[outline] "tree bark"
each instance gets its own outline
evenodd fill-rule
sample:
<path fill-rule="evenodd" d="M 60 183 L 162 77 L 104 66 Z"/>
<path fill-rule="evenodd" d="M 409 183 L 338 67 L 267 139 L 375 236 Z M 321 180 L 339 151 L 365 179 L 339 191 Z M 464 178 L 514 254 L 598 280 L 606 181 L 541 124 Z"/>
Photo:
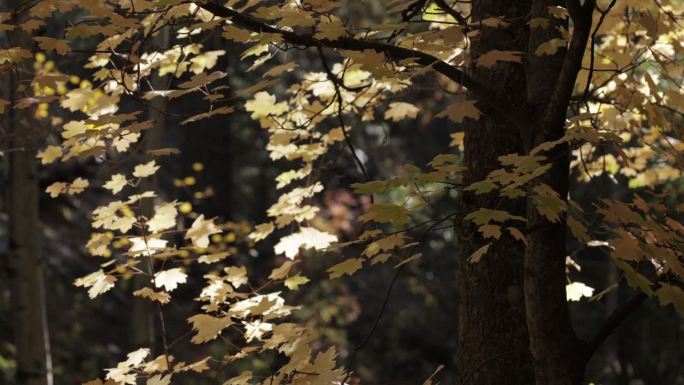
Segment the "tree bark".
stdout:
<path fill-rule="evenodd" d="M 492 244 L 478 263 L 466 261 L 471 253 L 489 242 L 483 239 L 472 223 L 464 223 L 459 230 L 462 253 L 459 259 L 457 276 L 459 305 L 457 365 L 461 384 L 502 385 L 509 384 L 524 385 L 534 383 L 531 358 L 529 352 L 523 289 L 523 267 L 524 245 L 505 231 L 501 238 Z M 464 186 L 485 179 L 488 173 L 501 167 L 497 157 L 522 151 L 520 131 L 480 101 L 483 114 L 479 120 L 467 122 L 465 129 L 465 163 L 467 171 L 464 177 Z M 475 23 L 484 18 L 502 16 L 514 22 L 507 28 L 493 28 L 483 27 L 472 43 L 473 58 L 494 49 L 510 51 L 523 51 L 527 43 L 525 17 L 529 9 L 529 1 L 482 0 L 473 2 L 473 18 Z M 493 68 L 479 68 L 472 63 L 468 73 L 477 81 L 495 91 L 499 99 L 511 102 L 506 108 L 520 109 L 524 107 L 525 95 L 525 75 L 523 66 L 518 63 L 499 63 Z M 463 214 L 482 208 L 505 210 L 517 215 L 525 215 L 525 201 L 521 199 L 513 201 L 502 198 L 496 193 L 480 195 L 466 192 L 463 198 Z"/>
<path fill-rule="evenodd" d="M 16 382 L 20 385 L 52 385 L 52 373 L 45 303 L 43 272 L 43 260 L 41 256 L 40 243 L 38 171 L 36 156 L 36 149 L 40 132 L 32 120 L 33 109 L 15 109 L 8 106 L 5 123 L 10 136 L 8 156 L 9 163 L 7 184 L 9 243 L 8 247 L 9 269 L 11 284 L 11 307 L 16 355 Z M 7 83 L 11 107 L 19 98 L 19 88 L 28 86 L 29 75 L 32 70 L 29 60 L 13 66 Z M 31 38 L 23 31 L 8 32 L 11 44 L 16 47 L 31 48 Z M 15 9 L 19 2 L 12 1 L 7 3 L 10 9 Z M 14 25 L 19 25 L 15 15 Z"/>
<path fill-rule="evenodd" d="M 528 200 L 527 215 L 528 234 L 525 255 L 525 294 L 527 322 L 536 383 L 540 385 L 577 385 L 582 383 L 586 363 L 583 344 L 577 339 L 571 324 L 565 291 L 566 227 L 565 215 L 555 223 L 544 217 Z M 559 49 L 555 55 L 537 55 L 535 52 L 539 45 L 553 38 L 560 38 L 561 34 L 556 27 L 565 26 L 556 18 L 549 14 L 549 7 L 567 4 L 554 0 L 534 0 L 531 11 L 531 18 L 546 18 L 550 24 L 548 28 L 532 28 L 530 35 L 526 58 L 527 84 L 527 105 L 532 124 L 524 139 L 528 151 L 539 144 L 560 139 L 565 133 L 565 120 L 570 98 L 582 60 L 590 30 L 594 1 L 586 0 L 583 5 L 577 0 L 568 0 L 567 6 L 573 25 L 573 32 L 568 49 Z M 551 169 L 527 187 L 531 188 L 538 183 L 544 183 L 553 189 L 563 201 L 567 201 L 569 172 L 569 146 L 564 142 L 544 154 L 552 165 Z"/>

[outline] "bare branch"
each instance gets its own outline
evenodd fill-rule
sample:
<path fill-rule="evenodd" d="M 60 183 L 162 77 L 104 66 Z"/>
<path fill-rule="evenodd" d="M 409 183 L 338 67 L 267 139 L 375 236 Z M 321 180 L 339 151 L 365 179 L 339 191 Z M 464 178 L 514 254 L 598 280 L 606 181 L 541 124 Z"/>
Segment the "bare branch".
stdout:
<path fill-rule="evenodd" d="M 606 320 L 595 336 L 589 341 L 587 343 L 585 350 L 585 360 L 589 360 L 612 333 L 642 304 L 644 300 L 648 298 L 647 294 L 640 292 L 632 297 L 631 299 L 623 304 L 613 311 L 613 312 Z"/>
<path fill-rule="evenodd" d="M 601 15 L 597 24 L 594 30 L 591 35 L 589 44 L 591 44 L 590 59 L 589 71 L 583 97 L 585 101 L 589 95 L 590 91 L 591 82 L 593 77 L 595 57 L 595 41 L 597 34 L 605 19 L 610 10 L 615 6 L 617 0 L 612 0 L 605 11 L 596 6 L 598 10 Z"/>
<path fill-rule="evenodd" d="M 458 21 L 461 26 L 462 24 L 465 34 L 469 31 L 468 23 L 464 16 L 459 12 L 454 9 L 450 6 L 449 6 L 445 0 L 434 0 L 434 2 L 438 7 Z"/>

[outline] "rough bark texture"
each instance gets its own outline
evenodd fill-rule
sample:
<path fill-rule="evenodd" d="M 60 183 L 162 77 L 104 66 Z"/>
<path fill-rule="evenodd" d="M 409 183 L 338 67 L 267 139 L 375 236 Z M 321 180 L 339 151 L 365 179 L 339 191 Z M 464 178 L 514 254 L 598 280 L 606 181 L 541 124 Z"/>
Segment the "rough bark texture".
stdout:
<path fill-rule="evenodd" d="M 573 330 L 570 320 L 565 290 L 566 226 L 564 215 L 558 222 L 548 221 L 529 201 L 527 208 L 528 233 L 525 255 L 525 297 L 527 321 L 536 382 L 540 385 L 574 385 L 581 384 L 584 371 L 583 349 Z M 556 28 L 536 28 L 531 31 L 526 58 L 527 82 L 527 101 L 531 124 L 525 139 L 528 151 L 541 143 L 559 139 L 565 134 L 564 125 L 569 101 L 580 66 L 591 24 L 593 1 L 587 0 L 582 6 L 578 1 L 570 0 L 567 4 L 573 24 L 573 33 L 569 48 L 560 50 L 553 56 L 539 56 L 535 54 L 537 47 L 544 42 L 560 36 Z M 567 144 L 561 144 L 544 154 L 552 164 L 552 168 L 533 183 L 530 187 L 543 182 L 557 192 L 562 200 L 567 200 L 569 167 L 569 149 Z M 560 22 L 548 13 L 548 6 L 561 5 L 557 1 L 535 0 L 532 6 L 531 18 L 547 18 L 552 27 Z"/>
<path fill-rule="evenodd" d="M 15 110 L 10 108 L 6 115 L 5 123 L 10 134 L 9 168 L 7 184 L 9 243 L 9 271 L 11 283 L 11 308 L 16 356 L 16 383 L 20 385 L 52 385 L 52 376 L 45 303 L 43 275 L 43 261 L 40 254 L 39 199 L 36 148 L 39 131 L 31 117 L 32 109 Z M 12 104 L 19 98 L 18 88 L 27 85 L 23 80 L 29 78 L 30 63 L 22 63 L 13 68 L 6 84 Z M 30 37 L 25 32 L 10 32 L 9 36 L 13 46 L 30 47 L 31 43 Z M 9 7 L 15 7 L 17 2 L 8 2 Z"/>
<path fill-rule="evenodd" d="M 466 261 L 470 254 L 487 243 L 471 223 L 463 223 L 460 240 L 463 252 L 459 260 L 458 283 L 459 314 L 457 364 L 461 382 L 469 384 L 508 384 L 525 385 L 534 383 L 525 317 L 525 308 L 523 290 L 523 244 L 513 238 L 506 231 L 499 241 L 493 243 L 484 257 L 477 264 Z M 479 103 L 484 115 L 477 121 L 470 121 L 465 128 L 465 164 L 468 169 L 464 179 L 465 185 L 485 179 L 488 173 L 501 167 L 497 157 L 502 155 L 521 152 L 520 132 L 483 103 Z M 515 22 L 508 28 L 484 28 L 473 42 L 472 51 L 479 54 L 494 50 L 523 51 L 527 41 L 524 17 L 530 9 L 527 1 L 489 1 L 473 2 L 473 17 L 477 20 L 501 15 Z M 470 73 L 473 78 L 496 91 L 499 97 L 510 102 L 508 108 L 523 109 L 525 98 L 525 77 L 523 65 L 516 63 L 499 63 L 492 70 L 471 66 Z M 496 194 L 477 195 L 467 192 L 463 200 L 465 214 L 483 207 L 510 211 L 517 215 L 525 215 L 525 200 L 512 201 L 501 198 Z"/>

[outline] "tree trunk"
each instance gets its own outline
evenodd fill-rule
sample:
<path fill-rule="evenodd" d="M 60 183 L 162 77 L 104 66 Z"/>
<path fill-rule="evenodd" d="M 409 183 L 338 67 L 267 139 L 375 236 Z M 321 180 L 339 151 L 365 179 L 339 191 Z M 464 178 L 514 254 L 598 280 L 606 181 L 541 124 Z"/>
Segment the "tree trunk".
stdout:
<path fill-rule="evenodd" d="M 566 297 L 565 284 L 566 236 L 567 228 L 564 214 L 556 223 L 541 215 L 528 199 L 527 214 L 528 231 L 525 258 L 525 298 L 527 322 L 536 381 L 537 385 L 577 385 L 582 383 L 586 363 L 583 345 L 576 336 L 571 324 Z M 581 64 L 591 26 L 591 17 L 594 5 L 593 0 L 585 0 L 582 6 L 578 0 L 567 1 L 568 12 L 573 23 L 573 32 L 568 49 L 559 49 L 555 55 L 537 55 L 535 52 L 539 45 L 551 39 L 562 37 L 557 27 L 568 27 L 566 23 L 550 15 L 548 7 L 567 4 L 556 0 L 534 0 L 530 14 L 530 18 L 546 18 L 550 25 L 546 28 L 533 28 L 530 33 L 526 56 L 527 86 L 527 105 L 531 123 L 524 139 L 527 152 L 542 143 L 558 140 L 565 135 L 565 121 L 570 98 Z M 537 183 L 544 183 L 553 189 L 563 201 L 567 201 L 569 172 L 569 147 L 567 143 L 562 143 L 543 154 L 552 165 L 551 169 L 527 187 L 533 188 Z"/>
<path fill-rule="evenodd" d="M 151 347 L 155 352 L 155 308 L 156 304 L 149 300 L 141 297 L 133 297 L 132 322 L 131 336 L 134 347 Z M 161 146 L 166 127 L 166 120 L 167 102 L 165 98 L 157 97 L 149 101 L 148 118 L 153 121 L 153 126 L 144 133 L 145 151 L 156 149 Z M 160 52 L 169 48 L 170 31 L 168 27 L 163 27 L 153 39 Z M 149 220 L 155 215 L 154 199 L 143 199 L 140 213 Z M 148 191 L 155 191 L 157 187 L 157 175 L 144 179 L 141 183 L 141 192 Z M 151 81 L 152 87 L 156 90 L 167 88 L 168 79 L 155 73 Z M 136 275 L 133 280 L 135 291 L 150 285 L 150 277 L 145 275 Z M 144 257 L 139 268 L 148 274 L 154 273 L 150 267 L 153 262 Z M 148 154 L 144 153 L 142 158 L 147 160 Z"/>
<path fill-rule="evenodd" d="M 457 277 L 459 306 L 457 366 L 461 383 L 484 385 L 524 385 L 534 383 L 531 359 L 529 352 L 523 289 L 523 244 L 505 231 L 500 240 L 493 243 L 479 262 L 471 264 L 467 259 L 470 254 L 489 242 L 483 239 L 472 223 L 464 223 L 459 232 L 463 253 L 460 258 Z M 484 113 L 479 120 L 468 122 L 465 129 L 465 163 L 467 170 L 464 179 L 464 186 L 485 179 L 488 173 L 501 167 L 497 157 L 522 151 L 521 134 L 493 111 L 489 111 L 483 103 L 477 103 Z M 513 22 L 508 28 L 491 28 L 484 26 L 472 44 L 472 53 L 482 54 L 494 49 L 512 51 L 524 51 L 527 41 L 525 19 L 530 7 L 527 1 L 484 0 L 473 2 L 473 21 L 501 16 Z M 477 80 L 490 87 L 504 100 L 510 100 L 518 108 L 523 108 L 525 99 L 525 71 L 520 63 L 500 63 L 489 70 L 470 65 L 470 73 Z M 515 215 L 525 215 L 525 203 L 523 199 L 513 201 L 501 198 L 497 193 L 480 195 L 466 192 L 463 198 L 464 214 L 482 207 L 509 211 Z"/>
<path fill-rule="evenodd" d="M 9 160 L 8 181 L 7 185 L 9 241 L 8 250 L 11 287 L 11 307 L 16 355 L 16 380 L 18 385 L 52 385 L 52 375 L 45 302 L 42 261 L 40 254 L 40 243 L 38 175 L 36 153 L 39 131 L 32 120 L 33 109 L 15 109 L 8 106 L 6 121 L 10 137 L 8 156 Z M 9 98 L 12 106 L 19 98 L 19 88 L 28 86 L 29 73 L 32 69 L 29 61 L 14 66 L 10 72 L 8 84 Z M 11 44 L 16 47 L 31 47 L 31 39 L 23 30 L 9 33 Z M 15 9 L 18 2 L 9 2 L 10 9 Z M 18 25 L 17 20 L 13 20 L 13 25 Z"/>

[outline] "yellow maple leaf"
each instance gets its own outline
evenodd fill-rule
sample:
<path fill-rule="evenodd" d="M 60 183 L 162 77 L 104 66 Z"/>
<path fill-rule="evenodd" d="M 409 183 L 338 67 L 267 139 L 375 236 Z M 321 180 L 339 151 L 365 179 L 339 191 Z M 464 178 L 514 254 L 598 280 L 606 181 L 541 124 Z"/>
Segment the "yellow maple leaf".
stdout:
<path fill-rule="evenodd" d="M 55 50 L 58 54 L 63 55 L 71 51 L 71 49 L 67 41 L 48 37 L 41 36 L 37 36 L 32 38 L 37 42 L 39 47 L 44 50 L 48 51 Z"/>
<path fill-rule="evenodd" d="M 231 255 L 233 254 L 230 252 L 218 252 L 220 253 L 215 253 L 211 254 L 203 255 L 198 258 L 198 262 L 201 263 L 211 264 L 222 260 Z"/>
<path fill-rule="evenodd" d="M 269 234 L 273 232 L 274 228 L 274 224 L 271 222 L 260 224 L 255 226 L 254 230 L 247 236 L 255 242 L 265 239 Z"/>
<path fill-rule="evenodd" d="M 298 65 L 297 63 L 293 61 L 294 62 L 290 62 L 276 66 L 273 67 L 266 72 L 264 73 L 263 77 L 277 77 L 282 74 L 288 72 L 290 72 L 299 66 Z"/>
<path fill-rule="evenodd" d="M 160 251 L 166 248 L 167 242 L 166 240 L 150 237 L 133 237 L 128 240 L 132 244 L 128 251 L 128 254 L 134 257 L 144 255 L 148 257 L 152 256 L 158 251 Z"/>
<path fill-rule="evenodd" d="M 108 252 L 108 246 L 111 241 L 113 236 L 111 236 L 107 233 L 93 233 L 90 238 L 86 245 L 86 247 L 92 256 L 105 256 Z"/>
<path fill-rule="evenodd" d="M 321 250 L 327 248 L 332 243 L 337 242 L 337 236 L 316 229 L 311 227 L 302 227 L 299 232 L 284 237 L 274 246 L 275 254 L 285 254 L 286 257 L 292 259 L 298 254 L 300 248 Z"/>
<path fill-rule="evenodd" d="M 484 245 L 474 252 L 468 257 L 468 261 L 472 263 L 476 263 L 480 261 L 481 257 L 486 254 L 488 250 L 491 245 L 491 243 L 487 243 L 489 244 Z"/>
<path fill-rule="evenodd" d="M 539 45 L 535 51 L 535 56 L 553 55 L 561 48 L 565 48 L 568 42 L 564 39 L 559 38 L 555 38 L 547 41 Z"/>
<path fill-rule="evenodd" d="M 224 272 L 228 275 L 226 275 L 225 279 L 232 284 L 236 289 L 243 285 L 247 283 L 247 272 L 245 267 L 230 266 L 224 269 Z"/>
<path fill-rule="evenodd" d="M 166 270 L 155 273 L 154 278 L 154 283 L 157 288 L 165 287 L 163 288 L 169 292 L 177 288 L 178 284 L 186 282 L 187 278 L 187 274 L 184 273 L 181 268 L 174 268 Z"/>
<path fill-rule="evenodd" d="M 102 186 L 106 189 L 112 191 L 112 194 L 116 194 L 119 192 L 127 185 L 128 181 L 123 174 L 115 174 Z"/>
<path fill-rule="evenodd" d="M 479 227 L 478 230 L 482 234 L 483 238 L 487 239 L 488 238 L 492 238 L 499 239 L 502 233 L 501 230 L 501 226 L 492 224 L 486 224 Z"/>
<path fill-rule="evenodd" d="M 209 245 L 209 236 L 213 234 L 219 233 L 222 231 L 214 224 L 213 219 L 207 220 L 204 219 L 204 215 L 200 215 L 193 223 L 190 228 L 187 232 L 184 238 L 187 239 L 191 239 L 192 244 L 196 247 L 205 248 Z"/>
<path fill-rule="evenodd" d="M 684 291 L 678 287 L 670 284 L 662 283 L 660 288 L 656 291 L 656 295 L 662 305 L 672 304 L 677 312 L 684 316 Z"/>
<path fill-rule="evenodd" d="M 467 100 L 459 102 L 450 105 L 446 109 L 439 113 L 435 117 L 437 118 L 446 117 L 452 121 L 458 123 L 462 123 L 465 118 L 470 118 L 476 120 L 482 115 L 481 111 L 475 106 L 476 101 L 472 100 Z"/>
<path fill-rule="evenodd" d="M 216 115 L 225 114 L 229 114 L 233 112 L 234 108 L 230 106 L 223 106 L 225 107 L 215 108 L 207 112 L 198 114 L 190 117 L 182 121 L 180 124 L 183 125 L 203 119 L 207 119 Z"/>
<path fill-rule="evenodd" d="M 48 145 L 45 149 L 41 151 L 37 154 L 37 158 L 41 159 L 41 164 L 50 164 L 63 155 L 61 147 L 52 145 Z"/>
<path fill-rule="evenodd" d="M 162 205 L 156 208 L 154 216 L 147 222 L 148 230 L 152 233 L 154 233 L 174 227 L 176 224 L 176 218 L 178 214 L 177 210 L 175 206 L 175 202 L 171 202 Z"/>
<path fill-rule="evenodd" d="M 272 323 L 265 322 L 261 320 L 256 320 L 251 322 L 243 321 L 243 324 L 245 328 L 245 338 L 247 342 L 251 342 L 254 339 L 261 340 L 264 334 L 270 332 L 273 327 Z"/>
<path fill-rule="evenodd" d="M 74 285 L 78 287 L 85 287 L 89 288 L 88 292 L 89 298 L 93 299 L 99 295 L 108 291 L 113 288 L 116 281 L 116 277 L 103 273 L 105 272 L 101 269 L 83 277 L 79 278 L 74 281 Z"/>
<path fill-rule="evenodd" d="M 396 225 L 400 225 L 408 223 L 410 219 L 408 210 L 402 206 L 392 204 L 376 203 L 371 205 L 367 213 L 359 217 L 359 219 L 365 222 L 372 221 L 383 223 L 391 223 Z"/>
<path fill-rule="evenodd" d="M 326 270 L 330 274 L 330 278 L 337 278 L 345 274 L 352 276 L 356 271 L 362 268 L 363 262 L 363 258 L 351 258 L 337 264 Z"/>
<path fill-rule="evenodd" d="M 500 61 L 518 63 L 522 63 L 522 57 L 521 59 L 522 52 L 516 51 L 512 51 L 492 50 L 483 54 L 476 59 L 476 65 L 487 68 L 492 68 L 496 63 Z"/>
<path fill-rule="evenodd" d="M 153 301 L 157 301 L 163 304 L 167 304 L 170 300 L 170 295 L 163 291 L 157 292 L 152 289 L 148 287 L 146 287 L 133 292 L 133 295 L 138 297 L 147 298 Z"/>
<path fill-rule="evenodd" d="M 192 324 L 192 329 L 197 331 L 197 334 L 191 339 L 191 343 L 198 344 L 213 340 L 222 332 L 222 330 L 229 326 L 233 323 L 230 317 L 221 317 L 219 318 L 211 316 L 207 314 L 198 314 L 188 318 L 188 322 Z"/>
<path fill-rule="evenodd" d="M 422 385 L 433 385 L 433 378 L 446 366 L 442 365 L 439 365 L 435 370 L 430 376 L 430 377 L 425 380 Z"/>
<path fill-rule="evenodd" d="M 154 160 L 147 163 L 136 165 L 134 169 L 133 176 L 138 178 L 142 178 L 150 176 L 154 174 L 159 168 L 159 167 Z"/>
<path fill-rule="evenodd" d="M 275 280 L 279 280 L 285 278 L 289 273 L 289 272 L 293 266 L 299 262 L 300 261 L 292 261 L 288 260 L 283 263 L 280 267 L 274 268 L 269 276 L 269 279 Z"/>
<path fill-rule="evenodd" d="M 337 354 L 335 347 L 330 347 L 327 351 L 318 353 L 312 365 L 305 367 L 305 371 L 316 374 L 312 375 L 308 379 L 308 383 L 312 385 L 324 385 L 340 383 L 345 376 L 345 372 L 341 369 L 335 369 Z"/>
<path fill-rule="evenodd" d="M 385 111 L 384 118 L 395 122 L 400 121 L 407 118 L 416 118 L 419 111 L 418 107 L 410 103 L 400 102 L 393 102 L 389 104 L 389 108 Z"/>
<path fill-rule="evenodd" d="M 55 198 L 64 193 L 71 195 L 76 195 L 81 193 L 88 187 L 89 183 L 88 181 L 82 178 L 78 177 L 74 181 L 70 183 L 62 182 L 55 182 L 48 186 L 45 191 L 53 198 Z"/>
<path fill-rule="evenodd" d="M 321 17 L 320 22 L 316 26 L 316 31 L 314 35 L 315 39 L 325 39 L 333 41 L 338 39 L 346 34 L 346 30 L 344 25 L 338 17 L 331 15 L 330 17 L 322 18 Z"/>
<path fill-rule="evenodd" d="M 276 103 L 276 97 L 265 91 L 260 91 L 253 96 L 255 97 L 245 103 L 245 110 L 252 113 L 251 118 L 255 120 L 269 116 L 269 115 L 278 116 L 286 112 L 288 108 L 287 103 L 284 102 Z"/>
<path fill-rule="evenodd" d="M 73 112 L 81 110 L 89 104 L 89 102 L 95 100 L 95 93 L 92 89 L 84 88 L 78 88 L 70 91 L 65 94 L 65 98 L 61 101 L 60 105 L 65 108 Z"/>
<path fill-rule="evenodd" d="M 287 278 L 284 282 L 284 284 L 288 289 L 293 290 L 298 290 L 299 286 L 305 284 L 310 281 L 307 277 L 300 275 L 302 274 L 297 274 L 297 275 Z"/>

